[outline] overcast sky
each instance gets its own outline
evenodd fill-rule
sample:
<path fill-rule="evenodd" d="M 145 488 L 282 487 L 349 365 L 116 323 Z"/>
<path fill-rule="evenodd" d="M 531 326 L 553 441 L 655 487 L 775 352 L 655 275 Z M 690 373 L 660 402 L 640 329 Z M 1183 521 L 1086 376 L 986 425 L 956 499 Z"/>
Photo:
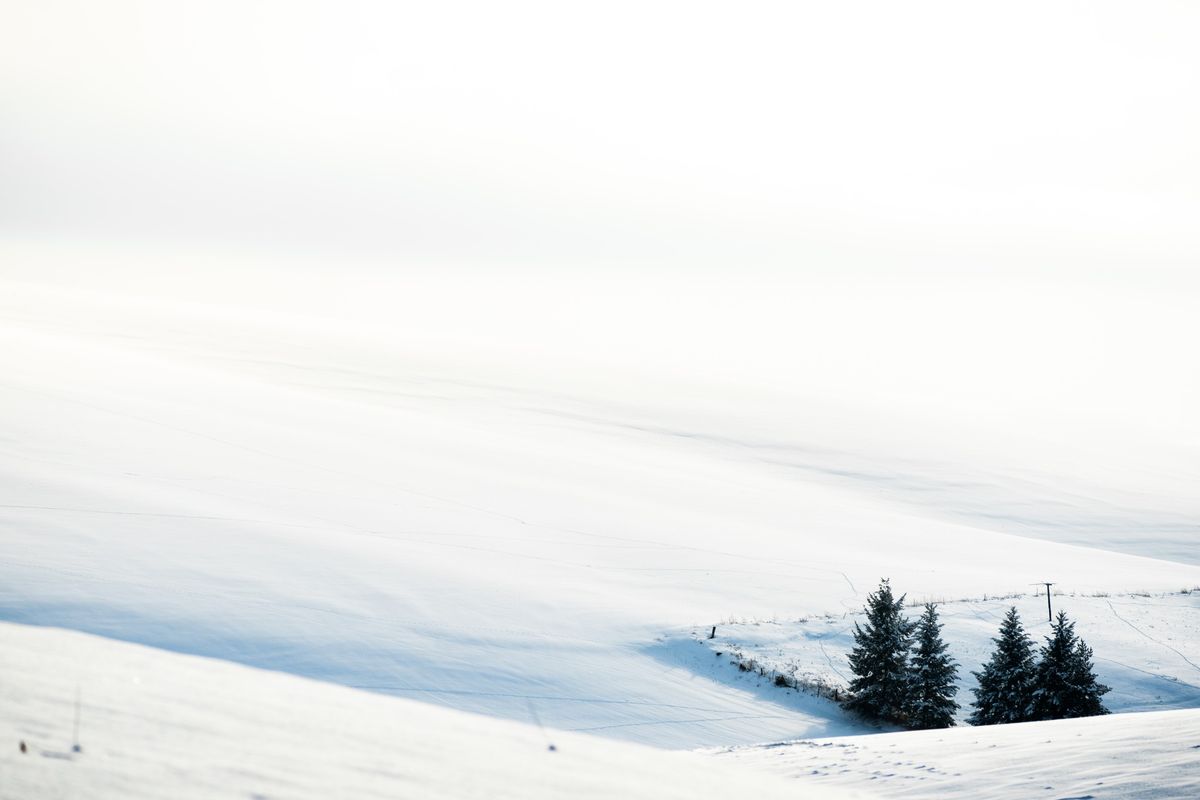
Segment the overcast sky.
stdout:
<path fill-rule="evenodd" d="M 9 282 L 0 313 L 54 330 L 66 320 L 117 340 L 156 342 L 189 320 L 188 336 L 231 337 L 235 347 L 295 340 L 305 354 L 360 326 L 367 331 L 332 360 L 378 345 L 380 371 L 520 385 L 644 406 L 658 390 L 664 409 L 704 404 L 774 432 L 805 425 L 804 437 L 843 424 L 857 435 L 1017 448 L 1018 433 L 1040 455 L 1046 441 L 1077 460 L 1176 473 L 1200 448 L 1200 101 L 1200 4 L 1193 2 L 798 2 L 762 3 L 170 2 L 11 0 L 0 5 L 0 274 Z M 1124 441 L 1147 447 L 1152 456 L 1114 458 Z M 255 326 L 286 317 L 294 335 Z M 79 288 L 109 297 L 70 305 Z"/>
<path fill-rule="evenodd" d="M 551 265 L 559 269 L 618 264 L 839 270 L 1190 271 L 1200 253 L 1200 5 L 1187 2 L 815 3 L 161 2 L 6 2 L 0 37 L 0 223 L 6 237 L 161 242 L 382 256 L 395 262 Z"/>

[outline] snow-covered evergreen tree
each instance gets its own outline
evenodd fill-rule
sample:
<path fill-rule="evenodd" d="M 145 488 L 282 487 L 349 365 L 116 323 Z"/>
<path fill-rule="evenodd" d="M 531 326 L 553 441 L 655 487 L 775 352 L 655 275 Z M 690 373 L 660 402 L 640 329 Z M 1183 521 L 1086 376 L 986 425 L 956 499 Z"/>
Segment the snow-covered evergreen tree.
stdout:
<path fill-rule="evenodd" d="M 979 686 L 973 690 L 975 695 L 974 710 L 968 719 L 971 725 L 986 725 L 1027 721 L 1033 718 L 1033 697 L 1036 675 L 1036 667 L 1033 656 L 1033 644 L 1023 627 L 1015 607 L 1011 607 L 1001 625 L 998 637 L 992 640 L 997 645 L 990 659 L 981 671 L 972 673 L 978 680 Z"/>
<path fill-rule="evenodd" d="M 1064 612 L 1060 612 L 1052 626 L 1052 634 L 1046 638 L 1046 644 L 1041 648 L 1034 694 L 1033 718 L 1040 720 L 1060 719 L 1107 714 L 1100 697 L 1111 689 L 1099 683 L 1093 670 L 1091 649 L 1074 634 L 1074 623 L 1069 621 Z"/>
<path fill-rule="evenodd" d="M 916 624 L 912 652 L 909 659 L 907 697 L 905 711 L 906 724 L 913 729 L 924 729 L 954 726 L 954 715 L 960 705 L 953 699 L 958 690 L 956 683 L 957 664 L 947 653 L 947 646 L 942 639 L 935 604 L 927 603 L 923 614 Z"/>
<path fill-rule="evenodd" d="M 1093 650 L 1082 640 L 1078 639 L 1074 655 L 1072 675 L 1073 679 L 1072 684 L 1077 689 L 1076 698 L 1073 707 L 1074 717 L 1103 715 L 1111 712 L 1103 705 L 1101 697 L 1111 691 L 1111 687 L 1100 683 L 1097 678 L 1092 661 Z"/>
<path fill-rule="evenodd" d="M 901 722 L 904 716 L 907 681 L 907 657 L 913 626 L 901 613 L 904 597 L 894 599 L 888 580 L 884 578 L 876 592 L 869 595 L 865 609 L 867 619 L 862 627 L 855 623 L 855 645 L 848 658 L 854 677 L 850 682 L 848 694 L 842 704 L 846 709 L 867 717 L 893 722 Z"/>

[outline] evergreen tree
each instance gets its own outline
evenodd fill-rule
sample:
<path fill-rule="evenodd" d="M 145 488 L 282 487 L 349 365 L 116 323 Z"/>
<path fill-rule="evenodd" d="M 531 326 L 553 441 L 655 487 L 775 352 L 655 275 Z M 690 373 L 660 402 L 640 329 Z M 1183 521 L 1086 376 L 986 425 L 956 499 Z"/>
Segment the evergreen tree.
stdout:
<path fill-rule="evenodd" d="M 1033 695 L 1036 677 L 1036 668 L 1033 657 L 1032 642 L 1022 626 L 1016 608 L 1011 606 L 1001 625 L 998 637 L 992 640 L 997 645 L 990 659 L 981 671 L 972 673 L 978 680 L 979 686 L 972 691 L 975 695 L 974 710 L 968 719 L 971 725 L 986 725 L 1027 721 L 1033 718 Z"/>
<path fill-rule="evenodd" d="M 894 599 L 888 580 L 884 578 L 876 592 L 869 595 L 865 609 L 867 620 L 861 628 L 856 621 L 854 635 L 855 645 L 848 658 L 854 677 L 850 683 L 847 696 L 842 704 L 846 709 L 867 717 L 899 723 L 904 717 L 907 680 L 906 660 L 913 626 L 901 613 L 904 597 Z"/>
<path fill-rule="evenodd" d="M 1093 650 L 1082 640 L 1078 639 L 1074 655 L 1072 674 L 1072 684 L 1076 689 L 1076 695 L 1073 704 L 1073 715 L 1077 717 L 1103 715 L 1111 712 L 1103 705 L 1101 697 L 1111 691 L 1111 687 L 1098 682 L 1092 662 Z"/>
<path fill-rule="evenodd" d="M 916 625 L 913 651 L 910 656 L 905 714 L 907 726 L 913 729 L 943 728 L 954 725 L 954 715 L 960 705 L 953 699 L 958 690 L 956 683 L 957 663 L 946 653 L 947 646 L 941 637 L 942 626 L 938 621 L 935 604 L 927 603 L 923 614 Z"/>
<path fill-rule="evenodd" d="M 1060 612 L 1052 626 L 1052 635 L 1046 638 L 1046 644 L 1041 648 L 1034 695 L 1033 718 L 1040 720 L 1060 719 L 1107 714 L 1100 697 L 1111 690 L 1098 682 L 1093 670 L 1091 649 L 1074 634 L 1074 623 L 1068 621 L 1064 612 Z"/>

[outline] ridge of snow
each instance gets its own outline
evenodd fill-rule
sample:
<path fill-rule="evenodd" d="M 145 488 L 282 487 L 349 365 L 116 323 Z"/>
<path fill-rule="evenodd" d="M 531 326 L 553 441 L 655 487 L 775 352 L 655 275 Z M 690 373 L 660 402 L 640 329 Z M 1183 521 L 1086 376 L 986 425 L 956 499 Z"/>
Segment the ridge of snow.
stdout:
<path fill-rule="evenodd" d="M 1095 800 L 1137 798 L 1144 800 L 1189 800 L 1200 792 L 1200 709 L 1112 715 L 1077 719 L 808 740 L 739 747 L 714 752 L 716 760 L 741 764 L 764 772 L 793 778 L 799 786 L 868 789 L 881 798 L 900 797 L 976 800 L 1042 797 L 1048 800 Z"/>
<path fill-rule="evenodd" d="M 698 756 L 490 718 L 209 659 L 180 655 L 69 631 L 0 622 L 0 799 L 21 800 L 34 797 L 143 798 L 396 798 L 688 798 L 749 792 L 764 798 L 795 798 L 794 788 L 781 779 L 729 765 L 713 764 Z M 81 691 L 80 753 L 72 752 L 76 688 Z M 804 796 L 838 798 L 864 795 L 835 789 L 815 789 Z"/>

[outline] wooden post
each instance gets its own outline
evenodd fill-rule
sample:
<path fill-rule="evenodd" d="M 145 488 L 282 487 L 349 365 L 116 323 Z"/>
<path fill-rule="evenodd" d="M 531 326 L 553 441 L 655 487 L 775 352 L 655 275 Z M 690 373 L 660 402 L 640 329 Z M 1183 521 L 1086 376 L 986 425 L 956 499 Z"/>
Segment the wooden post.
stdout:
<path fill-rule="evenodd" d="M 710 634 L 708 638 L 710 640 L 715 638 L 716 626 L 714 625 L 711 630 Z"/>
<path fill-rule="evenodd" d="M 79 742 L 79 734 L 81 703 L 81 689 L 77 684 L 77 689 L 75 701 L 74 729 L 73 734 L 73 742 L 72 751 L 77 753 L 81 752 L 81 746 Z"/>

